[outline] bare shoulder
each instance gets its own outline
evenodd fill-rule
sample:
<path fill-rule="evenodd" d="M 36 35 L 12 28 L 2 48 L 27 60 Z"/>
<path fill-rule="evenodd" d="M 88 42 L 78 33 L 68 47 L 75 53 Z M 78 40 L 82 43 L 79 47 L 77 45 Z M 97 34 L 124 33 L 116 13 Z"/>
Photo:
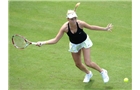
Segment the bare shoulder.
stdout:
<path fill-rule="evenodd" d="M 61 26 L 60 30 L 64 32 L 68 32 L 68 26 L 67 28 L 68 22 L 66 22 Z"/>
<path fill-rule="evenodd" d="M 81 29 L 83 29 L 85 22 L 86 21 L 78 20 L 77 19 L 78 24 Z"/>
<path fill-rule="evenodd" d="M 78 24 L 81 24 L 85 22 L 81 20 L 77 20 Z"/>

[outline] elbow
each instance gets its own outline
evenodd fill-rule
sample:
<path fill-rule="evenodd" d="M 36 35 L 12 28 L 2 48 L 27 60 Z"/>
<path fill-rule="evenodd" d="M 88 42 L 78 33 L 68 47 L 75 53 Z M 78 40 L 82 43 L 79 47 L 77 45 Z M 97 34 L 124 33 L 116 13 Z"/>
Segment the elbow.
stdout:
<path fill-rule="evenodd" d="M 58 39 L 54 39 L 53 45 L 54 44 L 56 44 L 59 40 Z"/>
<path fill-rule="evenodd" d="M 54 38 L 55 39 L 51 39 L 46 42 L 46 44 L 55 44 L 59 41 L 58 40 Z"/>
<path fill-rule="evenodd" d="M 56 41 L 51 44 L 57 44 L 58 41 Z"/>

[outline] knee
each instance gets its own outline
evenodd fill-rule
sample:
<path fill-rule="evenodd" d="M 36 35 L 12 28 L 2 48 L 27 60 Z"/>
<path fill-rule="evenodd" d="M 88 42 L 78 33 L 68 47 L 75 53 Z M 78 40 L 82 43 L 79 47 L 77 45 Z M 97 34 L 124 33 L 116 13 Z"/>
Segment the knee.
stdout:
<path fill-rule="evenodd" d="M 89 63 L 85 63 L 86 66 L 91 67 L 91 63 L 87 62 Z"/>
<path fill-rule="evenodd" d="M 75 63 L 76 68 L 77 67 L 81 67 L 82 64 L 80 63 Z"/>
<path fill-rule="evenodd" d="M 85 65 L 89 67 L 92 67 L 92 62 L 91 61 L 87 61 L 86 63 L 85 61 Z"/>

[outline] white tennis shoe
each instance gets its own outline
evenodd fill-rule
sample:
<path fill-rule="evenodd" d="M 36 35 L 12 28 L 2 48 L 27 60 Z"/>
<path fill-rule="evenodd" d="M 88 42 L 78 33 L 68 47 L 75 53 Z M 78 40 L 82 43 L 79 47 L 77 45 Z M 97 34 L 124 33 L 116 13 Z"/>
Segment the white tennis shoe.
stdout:
<path fill-rule="evenodd" d="M 109 81 L 109 77 L 107 71 L 108 70 L 102 69 L 103 71 L 101 73 L 104 83 L 107 83 Z"/>
<path fill-rule="evenodd" d="M 85 77 L 83 81 L 84 83 L 88 83 L 93 75 L 91 71 L 90 72 L 90 73 L 85 75 Z"/>

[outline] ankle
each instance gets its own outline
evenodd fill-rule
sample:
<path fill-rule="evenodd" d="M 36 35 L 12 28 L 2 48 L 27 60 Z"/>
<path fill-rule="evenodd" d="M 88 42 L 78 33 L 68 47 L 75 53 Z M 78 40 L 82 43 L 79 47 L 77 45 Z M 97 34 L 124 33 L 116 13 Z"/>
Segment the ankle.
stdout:
<path fill-rule="evenodd" d="M 103 69 L 100 69 L 99 72 L 102 73 L 103 73 Z"/>
<path fill-rule="evenodd" d="M 86 74 L 90 74 L 90 71 L 87 71 Z"/>
<path fill-rule="evenodd" d="M 101 69 L 101 72 L 99 73 L 103 74 L 104 73 L 104 69 Z"/>

